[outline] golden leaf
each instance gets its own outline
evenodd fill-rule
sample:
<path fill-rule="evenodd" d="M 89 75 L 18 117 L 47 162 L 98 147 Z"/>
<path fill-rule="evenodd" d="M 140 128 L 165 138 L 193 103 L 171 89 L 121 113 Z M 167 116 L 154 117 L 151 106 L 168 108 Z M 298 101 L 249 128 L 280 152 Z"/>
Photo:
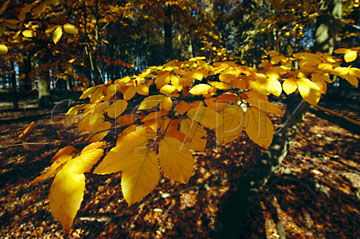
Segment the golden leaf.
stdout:
<path fill-rule="evenodd" d="M 63 31 L 62 32 L 62 27 L 60 26 L 58 26 L 53 33 L 53 34 L 52 38 L 54 43 L 56 44 L 60 39 L 62 35 Z"/>
<path fill-rule="evenodd" d="M 166 95 L 170 95 L 176 90 L 175 86 L 171 85 L 165 85 L 161 87 L 160 92 L 161 93 Z"/>
<path fill-rule="evenodd" d="M 7 54 L 8 53 L 8 49 L 6 45 L 0 44 L 0 54 Z"/>
<path fill-rule="evenodd" d="M 296 84 L 297 79 L 295 78 L 287 78 L 289 79 L 285 79 L 285 81 L 284 81 L 282 86 L 285 93 L 289 95 L 290 94 L 291 94 L 297 90 L 297 82 Z"/>
<path fill-rule="evenodd" d="M 160 141 L 159 148 L 159 160 L 160 164 L 163 169 L 165 174 L 172 179 L 179 182 L 183 183 L 187 183 L 192 174 L 193 169 L 194 161 L 193 157 L 191 153 L 184 144 L 175 138 L 169 137 L 165 137 Z"/>
<path fill-rule="evenodd" d="M 127 101 L 123 100 L 118 100 L 112 104 L 111 105 L 111 106 L 106 109 L 106 111 L 109 117 L 112 118 L 116 118 L 122 114 L 126 109 L 128 104 Z"/>
<path fill-rule="evenodd" d="M 78 34 L 78 30 L 77 27 L 69 23 L 67 23 L 63 25 L 64 31 L 70 34 Z"/>
<path fill-rule="evenodd" d="M 162 95 L 154 95 L 147 97 L 143 100 L 138 109 L 141 110 L 147 110 L 152 108 L 160 104 L 166 96 Z"/>
<path fill-rule="evenodd" d="M 236 105 L 232 105 L 226 107 L 223 112 L 219 113 L 219 121 L 218 125 L 215 130 L 218 143 L 221 144 L 225 144 L 234 140 L 239 137 L 242 133 L 245 120 L 245 115 L 241 106 Z"/>
<path fill-rule="evenodd" d="M 218 113 L 213 109 L 209 107 L 204 107 L 206 106 L 198 105 L 200 106 L 191 109 L 187 112 L 187 116 L 193 120 L 197 121 L 198 122 L 204 126 L 208 128 L 213 129 L 217 127 L 216 122 L 217 124 L 218 117 Z"/>
<path fill-rule="evenodd" d="M 50 207 L 51 212 L 54 218 L 60 222 L 63 228 L 67 231 L 71 229 L 74 219 L 80 207 L 83 198 L 85 187 L 85 178 L 84 174 L 75 174 L 71 171 L 62 169 L 57 173 L 53 182 L 50 189 L 49 199 Z"/>
<path fill-rule="evenodd" d="M 301 78 L 297 80 L 298 89 L 300 93 L 300 94 L 305 101 L 313 105 L 317 105 L 321 97 L 321 91 L 319 87 L 313 82 L 308 79 L 304 78 Z"/>
<path fill-rule="evenodd" d="M 129 133 L 125 136 L 119 141 L 118 141 L 116 146 L 111 149 L 94 171 L 95 174 L 108 174 L 117 172 L 121 170 L 125 170 L 128 168 L 128 164 L 131 159 L 138 157 L 137 154 L 142 154 L 147 150 L 148 136 L 145 128 L 142 127 L 133 132 Z"/>
<path fill-rule="evenodd" d="M 266 116 L 265 112 L 259 110 L 254 107 L 249 107 L 246 112 L 245 130 L 250 139 L 260 146 L 266 148 L 266 149 L 271 145 L 273 137 L 274 132 L 273 125 L 270 119 Z"/>
<path fill-rule="evenodd" d="M 182 115 L 188 111 L 189 107 L 188 103 L 187 103 L 184 101 L 180 101 L 175 107 L 175 111 L 176 111 L 180 114 Z"/>
<path fill-rule="evenodd" d="M 189 141 L 190 141 L 190 144 L 184 146 L 195 151 L 202 151 L 205 149 L 206 145 L 206 136 L 207 134 L 205 130 L 196 122 L 192 120 L 188 119 L 185 119 L 181 121 L 180 130 L 182 132 L 184 132 L 189 139 L 186 139 L 185 142 L 183 140 L 183 144 Z"/>
<path fill-rule="evenodd" d="M 191 88 L 191 90 L 189 92 L 194 95 L 197 95 L 208 94 L 208 92 L 211 87 L 210 85 L 206 84 L 198 84 Z"/>
<path fill-rule="evenodd" d="M 137 85 L 136 88 L 136 92 L 141 95 L 147 96 L 149 94 L 149 90 L 148 86 L 141 84 L 139 85 Z"/>
<path fill-rule="evenodd" d="M 123 98 L 127 101 L 131 99 L 135 96 L 136 92 L 136 88 L 134 87 L 129 87 L 129 89 L 128 87 L 124 93 Z"/>
<path fill-rule="evenodd" d="M 121 186 L 124 198 L 130 206 L 131 205 L 139 201 L 143 198 L 148 194 L 151 193 L 158 183 L 160 176 L 160 171 L 157 158 L 157 154 L 153 151 L 147 148 L 146 152 L 142 153 L 135 154 L 130 158 L 119 158 L 119 161 L 127 160 L 126 165 L 127 167 L 123 170 L 122 175 L 121 182 Z"/>
<path fill-rule="evenodd" d="M 347 63 L 355 61 L 357 59 L 357 55 L 358 55 L 357 51 L 352 50 L 348 49 L 345 53 L 344 58 Z"/>

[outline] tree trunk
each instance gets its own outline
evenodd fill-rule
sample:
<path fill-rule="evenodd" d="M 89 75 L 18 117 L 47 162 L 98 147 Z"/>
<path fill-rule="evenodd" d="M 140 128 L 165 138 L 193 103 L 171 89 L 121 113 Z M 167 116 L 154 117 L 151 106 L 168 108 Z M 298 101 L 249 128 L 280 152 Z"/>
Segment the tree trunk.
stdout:
<path fill-rule="evenodd" d="M 250 209 L 258 203 L 256 199 L 259 193 L 272 175 L 280 166 L 295 139 L 301 123 L 302 117 L 306 112 L 309 106 L 298 94 L 290 97 L 287 106 L 287 111 L 282 120 L 282 125 L 275 134 L 271 145 L 248 173 L 247 173 L 233 192 L 229 193 L 228 198 L 224 205 L 223 209 L 218 216 L 216 238 L 239 238 L 240 234 L 239 227 L 246 222 Z M 315 43 L 313 51 L 325 51 L 330 53 L 334 50 L 337 40 L 337 34 L 339 30 L 338 20 L 341 16 L 341 0 L 333 0 L 330 5 L 325 5 L 329 1 L 323 1 L 325 14 L 318 17 L 315 32 Z M 329 22 L 329 18 L 334 20 Z M 291 117 L 287 118 L 288 114 Z"/>
<path fill-rule="evenodd" d="M 166 62 L 172 60 L 173 45 L 172 42 L 172 9 L 171 5 L 166 5 L 165 8 L 164 12 L 167 19 L 165 19 L 164 24 L 164 57 Z"/>
<path fill-rule="evenodd" d="M 19 109 L 18 100 L 17 88 L 16 79 L 16 73 L 14 63 L 13 61 L 11 64 L 12 69 L 11 76 L 11 86 L 12 92 L 13 104 L 13 108 L 14 110 L 18 110 Z"/>
<path fill-rule="evenodd" d="M 308 104 L 306 102 L 302 101 L 299 95 L 295 95 L 288 105 L 288 111 L 294 110 L 290 113 L 285 115 L 281 126 L 274 136 L 272 144 L 269 148 L 249 171 L 246 176 L 242 179 L 239 185 L 236 185 L 236 191 L 229 193 L 227 200 L 218 218 L 218 227 L 216 237 L 219 238 L 239 238 L 239 226 L 246 222 L 250 209 L 257 204 L 256 198 L 272 175 L 280 166 L 283 160 L 287 154 L 296 136 L 299 129 L 302 117 L 308 108 Z M 289 119 L 286 115 L 291 115 Z"/>

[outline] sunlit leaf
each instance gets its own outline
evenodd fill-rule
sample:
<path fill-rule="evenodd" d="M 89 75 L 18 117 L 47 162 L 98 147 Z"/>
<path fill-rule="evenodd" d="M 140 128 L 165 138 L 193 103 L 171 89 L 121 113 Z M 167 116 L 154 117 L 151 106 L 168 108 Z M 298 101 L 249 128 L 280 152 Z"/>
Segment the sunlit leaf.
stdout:
<path fill-rule="evenodd" d="M 163 98 L 159 106 L 161 110 L 164 110 L 168 111 L 172 109 L 173 103 L 171 97 L 167 96 Z"/>
<path fill-rule="evenodd" d="M 136 88 L 136 92 L 141 95 L 147 96 L 149 94 L 149 90 L 148 86 L 141 84 L 139 85 L 137 85 Z"/>
<path fill-rule="evenodd" d="M 226 107 L 223 111 L 219 113 L 219 122 L 215 130 L 218 143 L 221 144 L 225 144 L 232 141 L 237 138 L 242 134 L 243 128 L 245 121 L 245 115 L 241 106 L 235 105 L 234 105 Z"/>
<path fill-rule="evenodd" d="M 60 26 L 58 26 L 53 33 L 53 34 L 52 38 L 54 43 L 56 44 L 60 39 L 62 35 L 63 31 L 62 32 L 62 27 Z"/>
<path fill-rule="evenodd" d="M 208 92 L 211 87 L 210 85 L 206 84 L 198 84 L 191 88 L 191 90 L 189 92 L 194 95 L 197 95 L 208 94 Z"/>
<path fill-rule="evenodd" d="M 126 109 L 128 104 L 127 101 L 123 100 L 118 100 L 109 106 L 106 110 L 107 113 L 110 118 L 116 118 L 122 114 Z"/>
<path fill-rule="evenodd" d="M 185 143 L 185 142 L 190 141 L 190 143 L 184 146 L 195 151 L 202 151 L 205 149 L 206 145 L 206 134 L 207 136 L 206 130 L 201 127 L 197 122 L 189 119 L 185 119 L 181 121 L 180 130 L 180 131 L 185 133 L 188 138 L 183 141 L 181 142 Z"/>
<path fill-rule="evenodd" d="M 127 168 L 123 170 L 121 181 L 121 185 L 123 194 L 125 199 L 129 205 L 131 205 L 139 201 L 143 198 L 148 194 L 152 192 L 156 185 L 157 185 L 160 178 L 160 171 L 158 163 L 157 154 L 153 151 L 148 148 L 145 152 L 141 153 L 135 154 L 130 158 L 122 159 L 124 158 L 119 158 L 119 161 L 127 160 L 126 164 Z"/>
<path fill-rule="evenodd" d="M 30 182 L 30 185 L 34 184 L 38 182 L 42 181 L 55 176 L 56 174 L 62 167 L 65 163 L 72 159 L 72 155 L 73 154 L 69 155 L 64 154 L 66 155 L 61 155 L 61 156 L 56 158 L 56 159 L 50 167 L 44 172 L 39 176 L 34 179 L 34 180 Z"/>
<path fill-rule="evenodd" d="M 302 78 L 297 80 L 298 89 L 300 93 L 300 94 L 305 101 L 313 105 L 317 105 L 321 97 L 321 91 L 319 87 L 313 82 L 308 79 L 304 78 Z"/>
<path fill-rule="evenodd" d="M 76 28 L 77 27 L 69 23 L 67 23 L 63 25 L 64 31 L 70 34 L 78 34 L 78 29 Z"/>
<path fill-rule="evenodd" d="M 231 86 L 228 84 L 221 82 L 209 81 L 208 83 L 213 86 L 217 89 L 222 90 L 227 90 L 231 89 Z"/>
<path fill-rule="evenodd" d="M 246 112 L 245 130 L 250 139 L 260 146 L 266 148 L 267 148 L 271 145 L 273 137 L 274 132 L 273 125 L 271 121 L 265 113 L 265 112 L 259 110 L 254 107 L 249 107 Z"/>
<path fill-rule="evenodd" d="M 175 86 L 171 85 L 165 85 L 161 87 L 160 91 L 162 94 L 169 95 L 173 93 L 176 89 Z"/>
<path fill-rule="evenodd" d="M 287 78 L 289 79 L 285 79 L 285 81 L 284 81 L 282 86 L 285 93 L 289 95 L 290 94 L 291 94 L 297 90 L 297 82 L 296 84 L 297 79 L 295 78 Z"/>
<path fill-rule="evenodd" d="M 0 54 L 7 54 L 8 53 L 8 49 L 6 45 L 0 44 Z"/>
<path fill-rule="evenodd" d="M 348 49 L 345 53 L 344 58 L 347 63 L 355 61 L 357 59 L 357 55 L 358 55 L 357 51 L 355 51 Z"/>
<path fill-rule="evenodd" d="M 142 102 L 139 107 L 139 110 L 147 110 L 152 108 L 160 104 L 162 101 L 166 96 L 162 95 L 151 95 L 153 96 L 146 97 Z"/>
<path fill-rule="evenodd" d="M 218 116 L 217 112 L 213 109 L 209 107 L 201 106 L 200 104 L 200 106 L 190 109 L 187 113 L 187 115 L 189 118 L 198 122 L 204 126 L 208 128 L 213 129 L 217 127 L 217 122 Z"/>
<path fill-rule="evenodd" d="M 192 154 L 182 142 L 175 138 L 169 137 L 165 137 L 160 141 L 159 148 L 159 160 L 160 164 L 166 175 L 176 181 L 183 183 L 187 183 L 192 174 L 194 164 L 194 160 Z"/>
<path fill-rule="evenodd" d="M 24 30 L 23 32 L 22 30 L 22 35 L 25 37 L 30 38 L 34 37 L 34 33 L 33 30 Z"/>
<path fill-rule="evenodd" d="M 128 161 L 133 158 L 137 157 L 136 154 L 143 154 L 147 149 L 148 138 L 146 132 L 146 128 L 142 128 L 130 133 L 125 136 L 118 142 L 116 146 L 111 149 L 94 171 L 95 174 L 108 174 L 117 172 L 121 170 L 125 170 L 128 166 Z"/>
<path fill-rule="evenodd" d="M 128 88 L 127 88 L 123 96 L 124 99 L 128 101 L 129 100 L 133 98 L 135 96 L 136 92 L 136 88 L 134 87 L 130 87 Z"/>
<path fill-rule="evenodd" d="M 83 198 L 85 187 L 85 178 L 84 174 L 76 174 L 71 171 L 67 170 L 62 170 L 57 173 L 53 182 L 50 189 L 49 199 L 50 207 L 51 212 L 54 218 L 59 221 L 64 229 L 68 231 L 71 229 L 74 219 L 80 207 Z"/>

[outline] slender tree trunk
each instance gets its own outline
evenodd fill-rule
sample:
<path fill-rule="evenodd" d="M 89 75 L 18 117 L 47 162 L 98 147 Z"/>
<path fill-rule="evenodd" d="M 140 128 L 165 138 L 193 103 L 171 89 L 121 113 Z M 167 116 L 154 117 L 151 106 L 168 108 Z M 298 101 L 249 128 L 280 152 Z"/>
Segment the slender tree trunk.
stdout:
<path fill-rule="evenodd" d="M 229 193 L 228 198 L 224 205 L 223 209 L 218 216 L 216 238 L 239 238 L 240 234 L 239 227 L 246 222 L 250 209 L 258 203 L 256 199 L 259 193 L 273 174 L 280 166 L 295 139 L 301 123 L 302 117 L 306 112 L 309 106 L 298 94 L 290 97 L 287 106 L 287 112 L 282 120 L 282 125 L 275 134 L 271 145 L 253 167 L 241 181 L 234 192 Z M 341 0 L 333 0 L 330 5 L 325 6 L 323 11 L 331 16 L 320 16 L 317 20 L 315 32 L 315 43 L 313 51 L 321 50 L 323 51 L 332 52 L 337 41 L 337 34 L 340 26 L 334 26 L 340 22 L 335 20 L 341 16 Z M 329 23 L 329 19 L 335 19 L 332 21 Z M 323 4 L 328 3 L 326 0 Z"/>
<path fill-rule="evenodd" d="M 18 110 L 19 109 L 18 100 L 17 86 L 16 81 L 16 76 L 15 65 L 13 61 L 11 64 L 12 69 L 11 78 L 12 97 L 13 99 L 13 108 L 14 110 Z"/>
<path fill-rule="evenodd" d="M 166 5 L 165 8 L 165 15 L 167 18 L 164 22 L 164 55 L 165 61 L 169 61 L 172 60 L 173 53 L 172 34 L 172 9 L 171 5 Z"/>

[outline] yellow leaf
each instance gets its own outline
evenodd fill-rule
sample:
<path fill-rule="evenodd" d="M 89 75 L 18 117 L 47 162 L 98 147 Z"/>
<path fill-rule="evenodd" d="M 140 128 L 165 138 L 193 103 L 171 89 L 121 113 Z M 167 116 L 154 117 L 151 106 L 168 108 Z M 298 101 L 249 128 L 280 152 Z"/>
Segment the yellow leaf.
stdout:
<path fill-rule="evenodd" d="M 194 95 L 197 95 L 208 94 L 208 92 L 211 87 L 210 85 L 206 84 L 199 84 L 192 87 L 192 88 L 189 92 Z"/>
<path fill-rule="evenodd" d="M 43 173 L 39 176 L 34 179 L 34 180 L 30 182 L 30 185 L 47 179 L 55 176 L 58 171 L 62 168 L 62 166 L 70 160 L 72 159 L 72 153 L 71 155 L 67 155 L 65 154 L 58 157 L 57 158 L 55 162 L 47 169 L 47 171 Z"/>
<path fill-rule="evenodd" d="M 300 93 L 300 94 L 305 101 L 313 105 L 317 105 L 321 97 L 321 91 L 319 87 L 313 82 L 308 79 L 304 78 L 301 78 L 297 80 L 298 89 Z"/>
<path fill-rule="evenodd" d="M 106 111 L 109 117 L 112 118 L 116 118 L 122 114 L 126 109 L 128 104 L 127 101 L 123 100 L 118 100 L 112 104 L 111 105 L 111 106 L 106 109 Z"/>
<path fill-rule="evenodd" d="M 160 178 L 160 171 L 157 158 L 157 154 L 153 151 L 147 148 L 147 151 L 143 153 L 135 154 L 130 158 L 120 158 L 117 160 L 122 161 L 127 160 L 126 165 L 127 167 L 123 170 L 122 174 L 121 183 L 122 190 L 124 198 L 130 206 L 131 205 L 139 201 L 143 198 L 148 194 L 152 192 L 156 185 L 157 185 Z"/>
<path fill-rule="evenodd" d="M 266 149 L 271 145 L 273 137 L 274 132 L 273 127 L 273 125 L 270 119 L 266 116 L 265 112 L 259 110 L 253 107 L 249 107 L 246 112 L 245 130 L 250 139 L 260 146 L 266 148 Z"/>
<path fill-rule="evenodd" d="M 297 90 L 297 82 L 296 84 L 297 79 L 295 78 L 289 78 L 284 81 L 282 86 L 285 93 L 289 95 L 290 94 L 291 94 Z"/>
<path fill-rule="evenodd" d="M 173 85 L 165 85 L 161 87 L 160 92 L 163 94 L 167 95 L 171 95 L 176 89 Z"/>
<path fill-rule="evenodd" d="M 77 27 L 69 23 L 67 23 L 63 25 L 64 31 L 70 34 L 78 34 L 78 29 L 76 28 Z"/>
<path fill-rule="evenodd" d="M 147 129 L 142 127 L 133 132 L 129 133 L 125 136 L 119 141 L 118 141 L 116 146 L 111 149 L 109 153 L 105 156 L 101 163 L 98 165 L 94 171 L 95 174 L 108 174 L 117 172 L 121 170 L 127 170 L 129 161 L 133 158 L 138 157 L 137 154 L 143 154 L 147 149 L 148 137 L 147 133 Z"/>
<path fill-rule="evenodd" d="M 85 90 L 82 94 L 79 99 L 85 99 L 93 93 L 96 89 L 95 85 L 94 87 L 91 87 Z"/>
<path fill-rule="evenodd" d="M 205 107 L 205 106 L 200 105 L 197 107 L 193 108 L 188 111 L 187 116 L 193 120 L 197 121 L 198 122 L 204 126 L 210 129 L 213 129 L 217 127 L 218 113 L 213 109 L 209 107 Z"/>
<path fill-rule="evenodd" d="M 345 48 L 339 48 L 335 50 L 334 49 L 334 53 L 340 54 L 344 54 L 349 50 Z"/>
<path fill-rule="evenodd" d="M 166 97 L 163 98 L 161 102 L 159 107 L 160 107 L 161 110 L 164 110 L 168 111 L 172 109 L 173 103 L 171 97 L 166 96 Z"/>
<path fill-rule="evenodd" d="M 63 155 L 68 155 L 73 156 L 75 150 L 76 150 L 73 146 L 69 145 L 70 146 L 67 146 L 59 150 L 53 157 L 50 162 L 54 162 L 55 161 L 60 157 L 65 156 Z"/>
<path fill-rule="evenodd" d="M 7 54 L 8 50 L 7 46 L 6 46 L 2 44 L 0 44 L 0 54 Z"/>
<path fill-rule="evenodd" d="M 135 96 L 136 92 L 136 88 L 134 87 L 129 87 L 129 89 L 128 87 L 124 93 L 123 98 L 127 101 L 131 99 Z"/>
<path fill-rule="evenodd" d="M 106 130 L 108 131 L 103 131 L 98 133 L 89 135 L 87 138 L 88 141 L 89 139 L 89 142 L 97 142 L 103 140 L 110 131 L 111 130 Z"/>
<path fill-rule="evenodd" d="M 326 94 L 327 89 L 327 85 L 323 77 L 321 77 L 321 75 L 317 73 L 313 73 L 312 76 L 311 81 L 315 83 L 319 88 L 320 89 L 322 94 Z"/>
<path fill-rule="evenodd" d="M 221 82 L 209 81 L 208 83 L 213 86 L 217 89 L 222 90 L 227 90 L 231 89 L 231 86 L 228 84 Z"/>
<path fill-rule="evenodd" d="M 158 77 L 155 79 L 155 83 L 158 89 L 161 89 L 161 87 L 170 83 L 171 77 L 171 73 L 167 71 L 159 73 Z"/>
<path fill-rule="evenodd" d="M 149 90 L 148 86 L 141 84 L 139 85 L 137 85 L 136 88 L 136 92 L 141 95 L 147 96 L 149 94 Z"/>
<path fill-rule="evenodd" d="M 348 49 L 345 54 L 344 57 L 344 58 L 347 63 L 355 61 L 357 59 L 357 55 L 358 55 L 357 51 L 355 51 Z"/>
<path fill-rule="evenodd" d="M 282 89 L 280 82 L 278 81 L 279 77 L 279 75 L 277 73 L 273 72 L 267 72 L 267 74 L 266 74 L 268 78 L 266 82 L 266 87 L 269 92 L 274 95 L 278 97 L 281 95 Z"/>
<path fill-rule="evenodd" d="M 189 107 L 188 103 L 187 103 L 184 101 L 180 101 L 175 107 L 175 111 L 176 111 L 180 114 L 182 115 L 188 111 Z"/>
<path fill-rule="evenodd" d="M 138 109 L 141 110 L 147 110 L 152 108 L 160 104 L 162 101 L 166 96 L 162 95 L 153 95 L 148 97 L 147 97 L 143 100 Z"/>
<path fill-rule="evenodd" d="M 56 44 L 60 39 L 62 35 L 63 31 L 62 32 L 62 27 L 60 26 L 58 26 L 55 30 L 52 37 L 54 43 Z"/>
<path fill-rule="evenodd" d="M 194 160 L 192 154 L 182 142 L 175 138 L 169 137 L 165 137 L 160 141 L 159 148 L 159 160 L 160 164 L 166 175 L 172 179 L 181 183 L 187 183 L 192 174 L 194 164 Z"/>
<path fill-rule="evenodd" d="M 239 137 L 242 133 L 245 120 L 245 116 L 242 107 L 237 105 L 233 105 L 225 108 L 224 111 L 219 114 L 219 122 L 217 128 L 215 129 L 217 140 L 219 144 L 225 144 L 234 140 Z"/>
<path fill-rule="evenodd" d="M 180 131 L 186 134 L 190 141 L 190 144 L 187 145 L 185 149 L 189 148 L 195 151 L 202 151 L 205 149 L 206 145 L 206 136 L 207 134 L 205 130 L 196 122 L 192 120 L 188 119 L 181 120 Z M 186 142 L 188 141 L 186 138 Z"/>
<path fill-rule="evenodd" d="M 135 129 L 139 126 L 135 125 L 131 125 L 125 129 L 118 135 L 116 143 L 116 146 L 120 143 L 125 136 L 135 131 L 137 130 Z"/>
<path fill-rule="evenodd" d="M 181 91 L 183 87 L 181 84 L 181 80 L 179 76 L 175 74 L 171 74 L 171 84 L 175 87 L 177 91 Z"/>
<path fill-rule="evenodd" d="M 24 30 L 23 32 L 22 30 L 22 35 L 25 37 L 30 38 L 34 37 L 34 33 L 33 30 Z"/>
<path fill-rule="evenodd" d="M 344 78 L 352 85 L 356 87 L 358 87 L 358 80 L 356 76 L 352 75 L 345 75 Z"/>
<path fill-rule="evenodd" d="M 85 178 L 84 174 L 75 174 L 71 171 L 62 169 L 57 173 L 53 182 L 50 189 L 49 200 L 51 212 L 54 218 L 60 222 L 63 228 L 67 231 L 71 229 L 73 222 L 75 216 L 80 207 L 83 198 L 85 187 Z"/>
<path fill-rule="evenodd" d="M 94 103 L 97 99 L 103 95 L 103 91 L 101 87 L 99 86 L 101 85 L 98 85 L 95 90 L 91 93 L 90 98 L 90 103 Z"/>
<path fill-rule="evenodd" d="M 232 74 L 226 73 L 224 72 L 220 74 L 219 79 L 221 82 L 230 83 L 234 81 L 236 81 L 237 77 Z"/>

